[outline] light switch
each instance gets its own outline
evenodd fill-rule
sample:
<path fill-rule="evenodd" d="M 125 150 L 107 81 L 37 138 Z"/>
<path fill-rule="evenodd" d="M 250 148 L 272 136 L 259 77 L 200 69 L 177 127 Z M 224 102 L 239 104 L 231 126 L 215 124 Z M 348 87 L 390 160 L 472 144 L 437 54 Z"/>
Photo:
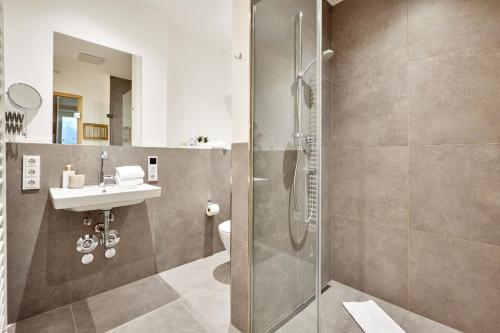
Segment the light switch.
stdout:
<path fill-rule="evenodd" d="M 27 190 L 40 189 L 40 155 L 23 155 L 23 184 L 22 189 Z"/>
<path fill-rule="evenodd" d="M 148 156 L 148 182 L 157 182 L 158 180 L 158 157 L 156 156 Z"/>

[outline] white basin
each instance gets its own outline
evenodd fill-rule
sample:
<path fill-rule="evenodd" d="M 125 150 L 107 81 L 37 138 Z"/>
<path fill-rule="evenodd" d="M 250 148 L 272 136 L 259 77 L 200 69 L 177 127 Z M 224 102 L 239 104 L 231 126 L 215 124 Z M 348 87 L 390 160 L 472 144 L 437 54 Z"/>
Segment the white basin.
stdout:
<path fill-rule="evenodd" d="M 121 188 L 117 185 L 104 187 L 98 186 L 88 186 L 78 189 L 50 188 L 50 196 L 55 209 L 64 209 L 78 212 L 96 210 L 109 210 L 116 207 L 138 204 L 149 198 L 159 197 L 161 194 L 161 187 L 146 184 L 142 184 L 132 188 Z"/>

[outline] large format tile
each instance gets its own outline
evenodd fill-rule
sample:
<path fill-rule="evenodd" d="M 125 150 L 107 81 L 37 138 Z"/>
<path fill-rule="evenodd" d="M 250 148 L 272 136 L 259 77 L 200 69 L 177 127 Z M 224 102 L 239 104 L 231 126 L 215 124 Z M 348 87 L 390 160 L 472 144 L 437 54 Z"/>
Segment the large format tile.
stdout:
<path fill-rule="evenodd" d="M 231 237 L 232 239 L 236 238 L 246 242 L 248 241 L 248 206 L 249 184 L 250 171 L 249 166 L 249 144 L 247 143 L 232 144 L 232 155 L 231 166 L 232 182 L 231 187 L 232 191 L 231 214 L 232 218 L 231 233 Z"/>
<path fill-rule="evenodd" d="M 500 40 L 500 3 L 495 0 L 484 0 L 466 1 L 444 0 L 437 1 L 431 0 L 408 0 L 408 22 L 409 54 L 411 58 L 424 58 L 455 51 L 468 47 L 480 44 L 487 44 Z"/>
<path fill-rule="evenodd" d="M 411 333 L 460 333 L 460 331 L 454 329 L 434 321 L 424 317 L 411 312 L 408 312 L 405 317 L 400 324 L 400 325 L 406 332 Z"/>
<path fill-rule="evenodd" d="M 470 48 L 424 60 L 411 62 L 409 68 L 410 120 L 410 143 L 415 144 L 476 143 L 496 143 L 500 141 L 500 113 L 498 112 L 500 83 L 500 43 L 481 48 Z"/>
<path fill-rule="evenodd" d="M 205 213 L 206 203 L 210 195 L 210 168 L 206 166 L 210 164 L 210 151 L 204 150 L 198 150 L 194 153 L 187 149 L 168 149 L 162 156 L 165 165 L 160 169 L 166 170 L 159 175 L 163 180 L 164 191 L 162 193 L 162 200 L 155 202 L 155 206 L 150 207 L 153 211 L 156 272 L 160 272 L 204 257 L 206 247 L 213 244 L 213 225 L 207 223 L 208 219 Z"/>
<path fill-rule="evenodd" d="M 365 75 L 382 65 L 386 70 L 397 64 L 405 64 L 407 57 L 407 2 L 403 0 L 347 0 L 333 6 L 333 47 L 336 52 L 331 76 L 333 81 L 348 79 Z"/>
<path fill-rule="evenodd" d="M 432 233 L 436 233 L 493 244 L 500 245 L 500 194 L 499 190 L 500 180 L 500 145 L 443 145 L 439 146 L 421 146 L 412 148 L 411 155 L 410 228 Z"/>
<path fill-rule="evenodd" d="M 191 333 L 195 332 L 204 333 L 208 333 L 209 331 L 201 325 L 201 324 L 183 305 L 181 301 L 176 301 L 158 309 L 136 319 L 115 328 L 109 331 L 111 333 L 134 333 L 138 332 L 161 333 L 165 332 L 174 333 Z"/>
<path fill-rule="evenodd" d="M 406 307 L 408 295 L 408 231 L 375 223 L 365 223 L 340 217 L 334 217 L 332 234 L 332 275 L 335 280 L 400 306 Z"/>
<path fill-rule="evenodd" d="M 332 114 L 330 118 L 332 143 L 339 146 L 349 146 L 353 147 L 364 146 L 374 146 L 405 145 L 409 142 L 407 137 L 408 129 L 408 91 L 407 62 L 394 64 L 389 67 L 373 65 L 373 71 L 360 77 L 350 78 L 332 83 Z"/>
<path fill-rule="evenodd" d="M 253 322 L 253 330 L 260 332 L 274 324 L 278 319 L 292 311 L 298 305 L 297 294 L 298 272 L 296 252 L 292 245 L 290 236 L 287 232 L 283 234 L 275 234 L 267 238 L 261 239 L 253 243 L 253 271 L 252 275 L 253 305 L 252 311 L 254 318 L 259 318 L 259 320 Z"/>
<path fill-rule="evenodd" d="M 71 265 L 71 303 L 104 291 L 153 275 L 155 271 L 152 223 L 149 219 L 144 203 L 138 205 L 114 209 L 115 220 L 110 227 L 119 231 L 121 239 L 119 244 L 115 247 L 117 252 L 113 259 L 106 259 L 104 255 L 105 248 L 99 246 L 94 252 L 94 261 L 89 265 L 83 265 L 80 260 L 82 255 L 74 250 L 74 241 L 83 235 L 92 232 L 92 227 L 86 226 L 81 223 L 86 214 L 75 214 L 72 220 L 71 240 L 72 244 L 70 259 Z M 92 212 L 91 216 L 95 222 L 100 222 L 99 212 Z"/>
<path fill-rule="evenodd" d="M 220 238 L 218 230 L 219 224 L 227 220 L 231 219 L 231 150 L 213 149 L 210 156 L 210 194 L 209 199 L 219 204 L 220 208 L 219 214 L 208 220 L 209 227 L 212 223 L 212 228 L 207 228 L 207 232 L 212 234 L 212 243 L 210 247 L 206 249 L 206 255 L 211 255 L 225 249 Z"/>
<path fill-rule="evenodd" d="M 72 304 L 73 311 L 78 331 L 79 332 L 104 332 L 116 327 L 161 307 L 179 298 L 160 277 L 155 275 L 106 292 L 102 293 Z"/>
<path fill-rule="evenodd" d="M 162 272 L 159 275 L 169 286 L 175 293 L 182 297 L 188 296 L 189 294 L 207 289 L 218 289 L 227 287 L 228 286 L 214 279 L 214 273 L 218 267 L 226 264 L 229 260 L 229 256 L 225 250 L 209 257 L 194 261 L 184 265 Z"/>
<path fill-rule="evenodd" d="M 242 269 L 234 269 L 231 266 L 231 278 L 230 297 L 231 319 L 231 323 L 243 333 L 249 332 L 250 306 L 250 273 L 249 271 L 250 267 L 246 266 Z"/>
<path fill-rule="evenodd" d="M 331 288 L 322 293 L 320 300 L 320 320 L 321 326 L 324 332 L 363 333 L 361 329 L 343 306 L 343 302 L 361 302 L 369 300 L 375 301 L 396 323 L 400 324 L 407 314 L 406 310 L 397 306 L 342 284 L 334 281 L 330 282 Z M 410 333 L 417 333 L 415 332 L 407 332 Z"/>
<path fill-rule="evenodd" d="M 362 219 L 364 215 L 363 213 L 364 179 L 364 162 L 363 150 L 360 148 L 343 148 L 337 147 L 331 149 L 330 172 L 331 204 L 331 214 L 357 219 Z"/>
<path fill-rule="evenodd" d="M 8 328 L 7 333 L 31 333 L 35 332 L 40 333 L 67 333 L 76 332 L 76 329 L 70 305 L 65 306 L 61 307 L 44 313 L 21 321 L 14 324 Z"/>
<path fill-rule="evenodd" d="M 232 182 L 231 219 L 231 301 L 231 323 L 242 332 L 247 332 L 249 325 L 249 305 L 250 301 L 249 288 L 249 278 L 250 274 L 248 265 L 249 251 L 248 241 L 249 237 L 248 232 L 248 214 L 249 176 L 249 150 L 248 143 L 232 144 L 231 169 Z"/>
<path fill-rule="evenodd" d="M 18 216 L 11 219 L 7 229 L 9 241 L 7 245 L 9 254 L 7 258 L 8 296 L 9 304 L 8 308 L 9 322 L 17 321 L 61 306 L 69 303 L 70 290 L 69 285 L 70 276 L 68 267 L 70 260 L 67 254 L 74 246 L 68 236 L 70 229 L 70 215 L 66 212 L 58 212 L 54 210 L 48 200 L 43 201 L 46 207 L 40 216 L 32 216 L 20 220 Z M 20 221 L 30 223 L 30 219 L 39 226 L 32 225 L 33 231 Z"/>
<path fill-rule="evenodd" d="M 218 289 L 208 289 L 196 292 L 193 293 L 183 298 L 183 302 L 187 309 L 207 328 L 212 332 L 226 332 L 229 330 L 230 322 L 230 299 L 229 286 Z"/>
<path fill-rule="evenodd" d="M 371 148 L 334 148 L 332 153 L 330 185 L 332 192 L 331 196 L 332 214 L 369 222 L 376 222 L 406 229 L 408 225 L 408 147 L 373 147 Z"/>
<path fill-rule="evenodd" d="M 500 247 L 493 246 L 410 230 L 410 265 L 409 278 L 410 292 L 409 296 L 410 310 L 466 332 L 473 332 L 492 333 L 497 332 L 500 325 L 500 318 L 497 313 L 500 306 Z"/>
<path fill-rule="evenodd" d="M 276 233 L 287 231 L 289 228 L 290 220 L 294 218 L 290 212 L 291 206 L 290 202 L 292 187 L 292 180 L 296 154 L 295 151 L 288 150 L 286 151 L 281 150 L 277 151 L 254 151 L 254 166 L 253 170 L 256 178 L 260 178 L 265 180 L 254 182 L 253 193 L 253 239 L 258 240 Z M 299 174 L 299 179 L 306 179 Z M 288 158 L 291 153 L 294 158 Z"/>

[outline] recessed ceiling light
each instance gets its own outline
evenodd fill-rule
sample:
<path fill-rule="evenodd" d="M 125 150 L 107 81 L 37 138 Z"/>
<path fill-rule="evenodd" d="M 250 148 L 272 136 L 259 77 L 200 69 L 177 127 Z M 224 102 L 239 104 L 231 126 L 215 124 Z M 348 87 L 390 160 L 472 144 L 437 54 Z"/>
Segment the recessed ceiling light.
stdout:
<path fill-rule="evenodd" d="M 83 62 L 95 65 L 102 65 L 105 61 L 105 59 L 101 57 L 96 56 L 84 53 L 79 53 L 78 58 L 78 60 Z"/>

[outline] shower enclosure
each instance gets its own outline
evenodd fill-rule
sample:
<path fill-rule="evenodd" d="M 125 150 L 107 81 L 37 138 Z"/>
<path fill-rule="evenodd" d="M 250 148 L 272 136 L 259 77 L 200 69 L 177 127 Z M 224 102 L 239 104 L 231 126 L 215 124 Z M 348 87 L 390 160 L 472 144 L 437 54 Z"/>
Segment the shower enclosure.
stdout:
<path fill-rule="evenodd" d="M 260 0 L 252 3 L 252 104 L 251 171 L 253 178 L 251 183 L 252 221 L 250 229 L 252 246 L 251 257 L 251 314 L 252 332 L 262 332 L 287 331 L 287 324 L 298 312 L 307 312 L 307 320 L 300 320 L 300 332 L 318 332 L 318 298 L 321 288 L 321 208 L 320 198 L 321 168 L 321 74 L 323 63 L 333 56 L 332 50 L 323 50 L 321 44 L 322 2 L 306 0 L 289 1 L 281 0 Z"/>

